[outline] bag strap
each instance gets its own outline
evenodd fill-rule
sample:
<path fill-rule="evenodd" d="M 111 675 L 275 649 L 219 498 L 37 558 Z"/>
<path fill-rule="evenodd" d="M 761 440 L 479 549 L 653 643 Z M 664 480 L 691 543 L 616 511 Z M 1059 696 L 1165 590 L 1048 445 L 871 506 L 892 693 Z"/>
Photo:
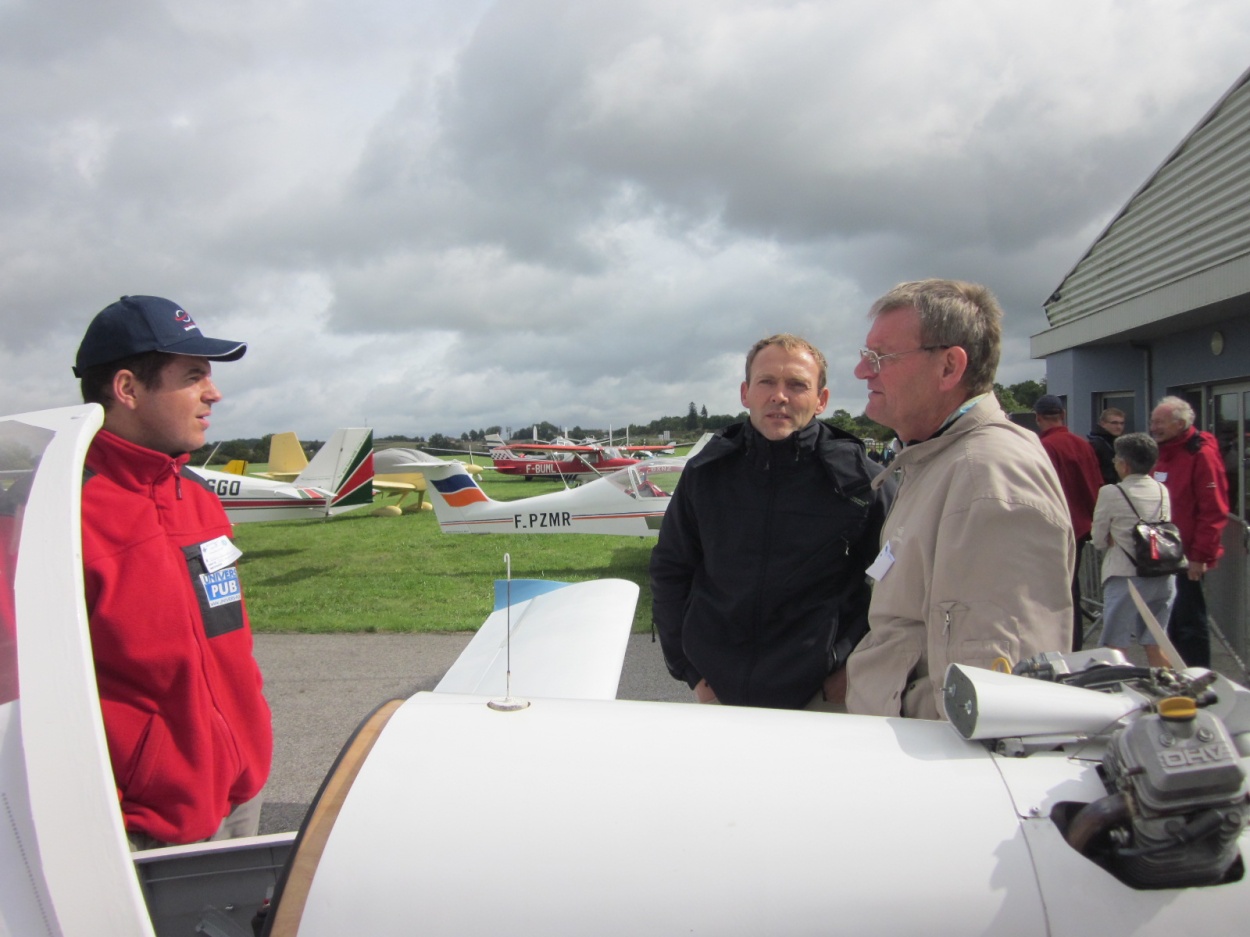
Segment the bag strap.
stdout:
<path fill-rule="evenodd" d="M 1169 523 L 1171 518 L 1164 516 L 1163 505 L 1163 492 L 1164 486 L 1156 480 L 1155 481 L 1159 488 L 1159 507 L 1157 512 L 1159 516 L 1156 520 L 1146 522 L 1124 489 L 1121 484 L 1117 483 L 1115 487 L 1120 490 L 1122 495 L 1128 503 L 1139 521 L 1152 524 L 1159 523 Z"/>
<path fill-rule="evenodd" d="M 1121 484 L 1116 484 L 1117 489 L 1119 490 L 1124 498 L 1128 503 L 1139 521 L 1143 520 L 1140 513 L 1125 490 L 1123 488 Z"/>
<path fill-rule="evenodd" d="M 1141 516 L 1131 499 L 1123 488 L 1121 484 L 1117 483 L 1115 487 L 1120 491 L 1125 500 L 1126 500 L 1136 516 L 1139 522 L 1141 521 Z M 1136 565 L 1136 558 L 1126 548 L 1121 545 L 1117 544 L 1125 555 Z"/>
<path fill-rule="evenodd" d="M 1170 517 L 1164 516 L 1163 503 L 1164 485 L 1156 479 L 1154 480 L 1159 489 L 1159 506 L 1158 513 L 1160 516 L 1160 522 L 1170 522 Z M 1170 510 L 1166 513 L 1170 514 Z"/>

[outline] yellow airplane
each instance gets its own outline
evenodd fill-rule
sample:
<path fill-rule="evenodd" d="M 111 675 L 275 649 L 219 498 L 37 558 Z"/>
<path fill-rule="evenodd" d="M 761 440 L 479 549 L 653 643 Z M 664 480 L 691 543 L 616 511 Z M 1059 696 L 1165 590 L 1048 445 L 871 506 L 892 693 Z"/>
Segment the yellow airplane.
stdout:
<path fill-rule="evenodd" d="M 400 492 L 398 500 L 393 504 L 384 504 L 377 508 L 374 513 L 382 516 L 432 510 L 432 505 L 424 499 L 427 488 L 426 478 L 420 468 L 424 465 L 447 465 L 442 460 L 420 450 L 409 448 L 392 447 L 376 450 L 374 460 L 375 469 L 374 486 L 384 495 L 394 492 Z M 464 470 L 473 475 L 480 475 L 483 470 L 479 465 L 464 465 Z M 403 504 L 413 491 L 418 495 L 415 503 Z"/>
<path fill-rule="evenodd" d="M 294 432 L 284 432 L 271 435 L 270 441 L 268 471 L 253 473 L 259 476 L 281 481 L 293 481 L 309 464 L 301 443 Z"/>

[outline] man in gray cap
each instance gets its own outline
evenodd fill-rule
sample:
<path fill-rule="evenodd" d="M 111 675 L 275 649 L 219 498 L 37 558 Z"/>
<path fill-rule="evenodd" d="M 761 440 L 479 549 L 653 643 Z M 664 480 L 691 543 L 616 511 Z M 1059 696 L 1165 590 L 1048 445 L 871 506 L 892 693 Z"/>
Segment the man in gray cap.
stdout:
<path fill-rule="evenodd" d="M 204 444 L 212 407 L 222 397 L 212 380 L 212 361 L 235 361 L 245 353 L 247 344 L 205 337 L 185 309 L 166 299 L 129 295 L 99 312 L 86 330 L 74 366 L 84 401 L 104 407 L 104 423 L 87 453 L 82 496 L 84 582 L 101 710 L 125 827 L 133 849 L 255 834 L 259 824 L 260 792 L 268 776 L 272 754 L 272 727 L 236 567 L 240 553 L 230 540 L 232 528 L 217 497 L 183 469 L 191 452 Z"/>

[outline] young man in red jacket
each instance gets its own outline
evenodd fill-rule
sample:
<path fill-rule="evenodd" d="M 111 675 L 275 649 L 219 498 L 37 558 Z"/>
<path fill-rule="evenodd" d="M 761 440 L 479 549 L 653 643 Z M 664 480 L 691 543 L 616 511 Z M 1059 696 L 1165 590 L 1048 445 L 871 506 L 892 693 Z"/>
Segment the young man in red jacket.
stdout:
<path fill-rule="evenodd" d="M 78 350 L 74 372 L 81 381 L 83 399 L 105 407 L 104 424 L 87 453 L 82 500 L 84 581 L 101 709 L 125 827 L 133 849 L 255 834 L 259 825 L 260 793 L 268 775 L 272 754 L 272 727 L 236 567 L 239 552 L 230 540 L 232 528 L 216 495 L 182 472 L 191 452 L 204 444 L 212 405 L 222 398 L 211 377 L 211 361 L 234 361 L 246 352 L 246 344 L 205 337 L 185 310 L 166 298 L 127 295 L 95 316 Z"/>
<path fill-rule="evenodd" d="M 1223 551 L 1221 540 L 1229 509 L 1227 478 L 1217 442 L 1212 435 L 1194 428 L 1195 413 L 1191 405 L 1179 397 L 1164 397 L 1151 413 L 1150 432 L 1159 444 L 1159 458 L 1154 470 L 1154 478 L 1167 487 L 1171 503 L 1172 519 L 1180 531 L 1189 565 L 1187 570 L 1176 574 L 1177 592 L 1168 627 L 1168 634 L 1186 665 L 1210 667 L 1209 623 L 1202 582 L 1205 573 L 1214 568 Z"/>

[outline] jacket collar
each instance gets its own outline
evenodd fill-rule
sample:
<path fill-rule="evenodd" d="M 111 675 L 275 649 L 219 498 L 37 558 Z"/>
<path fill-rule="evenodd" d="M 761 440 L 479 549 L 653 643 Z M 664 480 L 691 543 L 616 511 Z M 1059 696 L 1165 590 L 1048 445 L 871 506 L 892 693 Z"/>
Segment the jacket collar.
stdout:
<path fill-rule="evenodd" d="M 766 467 L 772 465 L 797 461 L 804 452 L 813 452 L 819 435 L 819 423 L 814 418 L 808 425 L 780 440 L 769 440 L 757 431 L 749 421 L 744 424 L 743 439 L 748 456 Z"/>
<path fill-rule="evenodd" d="M 1176 436 L 1160 445 L 1161 452 L 1166 451 L 1170 451 L 1184 447 L 1189 444 L 1199 432 L 1195 426 L 1190 426 Z"/>
<path fill-rule="evenodd" d="M 752 458 L 766 459 L 787 458 L 792 461 L 803 451 L 814 451 L 818 442 L 822 424 L 814 418 L 807 426 L 782 440 L 774 442 L 761 435 L 749 421 L 732 424 L 720 431 L 697 456 L 688 463 L 687 468 L 713 461 L 737 451 L 742 451 Z"/>
<path fill-rule="evenodd" d="M 879 487 L 884 477 L 893 474 L 893 470 L 900 470 L 912 465 L 923 464 L 957 443 L 967 434 L 987 424 L 1004 421 L 1006 416 L 994 394 L 987 394 L 973 404 L 971 408 L 959 415 L 939 434 L 927 440 L 907 445 L 893 460 L 887 470 L 874 480 L 874 487 Z"/>
<path fill-rule="evenodd" d="M 797 452 L 812 451 L 838 490 L 848 497 L 865 496 L 875 478 L 886 478 L 891 473 L 871 470 L 872 463 L 863 456 L 864 444 L 858 437 L 814 419 L 808 426 L 777 443 L 773 443 L 758 434 L 748 422 L 732 424 L 721 431 L 686 466 L 686 472 L 736 453 L 742 453 L 745 458 L 769 453 L 771 447 L 780 447 L 783 456 L 788 453 L 792 462 Z M 748 448 L 748 439 L 752 440 L 754 451 Z"/>
<path fill-rule="evenodd" d="M 1038 434 L 1041 437 L 1045 437 L 1052 434 L 1059 433 L 1071 433 L 1071 431 L 1066 425 L 1059 425 L 1050 427 Z"/>
<path fill-rule="evenodd" d="M 189 460 L 189 454 L 171 456 L 133 443 L 107 430 L 101 429 L 93 440 L 87 456 L 87 466 L 90 471 L 104 475 L 126 487 L 136 488 L 154 485 L 179 472 Z"/>

